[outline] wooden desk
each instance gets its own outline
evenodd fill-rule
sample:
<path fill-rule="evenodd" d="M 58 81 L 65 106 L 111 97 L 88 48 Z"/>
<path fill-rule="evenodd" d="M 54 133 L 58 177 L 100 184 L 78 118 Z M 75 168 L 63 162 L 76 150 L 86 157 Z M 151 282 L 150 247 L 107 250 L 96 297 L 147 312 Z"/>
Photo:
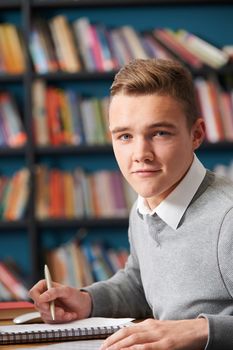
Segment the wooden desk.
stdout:
<path fill-rule="evenodd" d="M 1 350 L 7 350 L 25 348 L 32 348 L 32 347 L 36 349 L 37 348 L 40 346 L 48 344 L 55 344 L 53 343 L 32 343 L 30 344 L 17 344 L 13 345 L 15 344 L 5 345 L 0 345 Z"/>

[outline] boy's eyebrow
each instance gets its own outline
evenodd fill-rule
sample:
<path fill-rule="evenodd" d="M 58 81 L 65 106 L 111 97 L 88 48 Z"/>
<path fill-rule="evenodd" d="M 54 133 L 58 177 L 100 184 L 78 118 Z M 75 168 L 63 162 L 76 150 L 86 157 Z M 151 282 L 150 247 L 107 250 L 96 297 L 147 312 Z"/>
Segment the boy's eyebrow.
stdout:
<path fill-rule="evenodd" d="M 171 129 L 176 129 L 176 126 L 173 124 L 169 122 L 156 122 L 158 123 L 151 124 L 146 127 L 147 130 L 160 127 L 165 127 Z M 112 131 L 111 129 L 112 134 L 113 134 L 124 132 L 129 131 L 132 129 L 129 127 L 115 127 Z"/>
<path fill-rule="evenodd" d="M 116 127 L 112 130 L 109 130 L 114 134 L 128 131 L 131 129 L 128 127 Z"/>

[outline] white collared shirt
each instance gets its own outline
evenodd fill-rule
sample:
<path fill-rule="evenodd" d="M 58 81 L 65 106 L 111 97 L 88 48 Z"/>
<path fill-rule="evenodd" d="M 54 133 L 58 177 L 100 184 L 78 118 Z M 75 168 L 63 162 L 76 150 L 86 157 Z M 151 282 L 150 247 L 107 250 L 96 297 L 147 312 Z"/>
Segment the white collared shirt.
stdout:
<path fill-rule="evenodd" d="M 145 215 L 152 215 L 156 213 L 165 223 L 175 230 L 176 230 L 181 219 L 189 204 L 204 178 L 206 174 L 206 170 L 194 153 L 194 158 L 192 164 L 190 168 L 185 176 L 177 186 L 157 207 L 152 210 L 149 208 L 144 198 L 139 195 L 137 202 L 137 208 L 140 214 Z"/>

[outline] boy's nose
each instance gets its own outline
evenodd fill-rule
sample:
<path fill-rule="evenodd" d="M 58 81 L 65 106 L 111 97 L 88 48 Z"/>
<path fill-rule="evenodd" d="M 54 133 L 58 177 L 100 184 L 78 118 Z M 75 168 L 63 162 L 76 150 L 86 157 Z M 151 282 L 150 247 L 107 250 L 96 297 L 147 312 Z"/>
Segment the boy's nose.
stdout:
<path fill-rule="evenodd" d="M 140 140 L 135 143 L 133 153 L 133 161 L 138 162 L 152 161 L 154 159 L 154 155 L 153 150 L 151 147 L 150 143 L 144 140 Z"/>

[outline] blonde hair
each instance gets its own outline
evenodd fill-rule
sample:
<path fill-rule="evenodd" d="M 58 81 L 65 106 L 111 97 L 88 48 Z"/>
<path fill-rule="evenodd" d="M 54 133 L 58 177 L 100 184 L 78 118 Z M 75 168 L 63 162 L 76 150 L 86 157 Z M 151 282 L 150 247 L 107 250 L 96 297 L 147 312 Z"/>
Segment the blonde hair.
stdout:
<path fill-rule="evenodd" d="M 180 63 L 174 60 L 154 59 L 136 59 L 126 65 L 117 73 L 110 89 L 111 97 L 120 94 L 131 95 L 131 96 L 156 94 L 159 95 L 168 95 L 178 100 L 184 108 L 188 126 L 191 127 L 198 117 L 197 105 L 193 81 L 191 73 Z"/>

